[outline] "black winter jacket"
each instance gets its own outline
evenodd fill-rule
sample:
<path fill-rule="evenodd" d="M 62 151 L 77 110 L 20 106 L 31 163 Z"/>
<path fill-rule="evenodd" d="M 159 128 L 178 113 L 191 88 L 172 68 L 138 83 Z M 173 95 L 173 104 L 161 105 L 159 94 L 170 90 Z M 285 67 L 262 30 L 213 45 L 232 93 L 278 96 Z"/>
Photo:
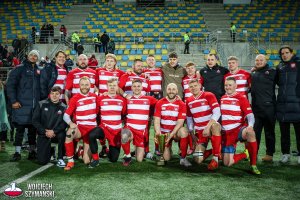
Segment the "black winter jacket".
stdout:
<path fill-rule="evenodd" d="M 40 100 L 40 71 L 35 63 L 33 67 L 32 65 L 33 64 L 26 60 L 23 64 L 19 65 L 10 72 L 7 83 L 7 94 L 12 105 L 17 102 L 21 103 L 21 108 L 17 109 L 12 109 L 12 122 L 15 122 L 21 125 L 30 124 L 32 123 L 32 114 L 33 110 L 36 105 Z"/>
<path fill-rule="evenodd" d="M 299 85 L 299 80 L 297 80 L 297 74 L 300 69 L 300 61 L 295 55 L 290 61 L 286 62 L 282 61 L 276 68 L 278 76 L 278 80 L 277 83 L 279 87 L 278 91 L 276 111 L 276 115 L 279 122 L 300 122 L 300 98 L 296 94 L 297 82 Z"/>
<path fill-rule="evenodd" d="M 51 89 L 55 83 L 57 79 L 58 75 L 58 71 L 55 64 L 51 63 L 50 64 L 45 66 L 43 70 L 41 72 L 41 81 L 40 79 L 41 87 L 41 98 L 42 100 L 47 99 Z M 68 69 L 66 69 L 67 71 L 68 73 Z"/>
<path fill-rule="evenodd" d="M 207 66 L 201 69 L 200 72 L 201 78 L 202 76 L 204 90 L 210 92 L 211 92 L 215 95 L 219 102 L 221 98 L 225 93 L 224 86 L 224 75 L 228 73 L 229 71 L 228 69 L 218 65 L 217 65 L 211 68 Z"/>
<path fill-rule="evenodd" d="M 35 108 L 33 114 L 32 123 L 37 129 L 39 135 L 45 135 L 46 129 L 51 130 L 53 130 L 55 134 L 58 134 L 62 132 L 67 128 L 67 124 L 64 122 L 63 117 L 66 107 L 65 103 L 60 102 L 55 104 L 48 99 L 42 101 L 41 100 Z"/>
<path fill-rule="evenodd" d="M 276 84 L 277 72 L 274 68 L 270 68 L 267 64 L 266 66 L 251 73 L 251 87 L 252 105 L 252 109 L 255 115 L 257 113 L 261 113 L 265 112 L 265 109 L 270 109 L 274 112 L 276 104 L 275 86 Z"/>

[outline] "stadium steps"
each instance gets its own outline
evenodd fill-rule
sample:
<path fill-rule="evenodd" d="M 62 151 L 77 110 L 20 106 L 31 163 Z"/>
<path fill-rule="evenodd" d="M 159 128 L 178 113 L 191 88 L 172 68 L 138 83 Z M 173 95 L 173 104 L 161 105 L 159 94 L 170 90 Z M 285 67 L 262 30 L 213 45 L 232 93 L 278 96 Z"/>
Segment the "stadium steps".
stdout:
<path fill-rule="evenodd" d="M 68 35 L 71 35 L 73 32 L 78 31 L 78 33 L 89 15 L 90 12 L 94 6 L 95 5 L 72 5 L 71 9 L 70 10 L 67 14 L 62 20 L 60 25 L 57 27 L 55 28 L 59 29 L 61 24 L 63 24 L 65 25 L 67 29 Z M 59 34 L 59 32 L 56 33 Z"/>
<path fill-rule="evenodd" d="M 222 4 L 212 3 L 214 4 L 209 3 L 211 4 L 201 4 L 201 13 L 203 14 L 204 20 L 206 24 L 209 31 L 211 32 L 217 30 L 222 30 L 224 34 L 220 34 L 219 40 L 226 41 L 231 41 L 230 36 L 230 31 L 229 33 L 230 27 L 230 18 L 226 11 L 225 12 L 224 8 Z M 224 30 L 228 30 L 228 33 L 224 31 Z"/>

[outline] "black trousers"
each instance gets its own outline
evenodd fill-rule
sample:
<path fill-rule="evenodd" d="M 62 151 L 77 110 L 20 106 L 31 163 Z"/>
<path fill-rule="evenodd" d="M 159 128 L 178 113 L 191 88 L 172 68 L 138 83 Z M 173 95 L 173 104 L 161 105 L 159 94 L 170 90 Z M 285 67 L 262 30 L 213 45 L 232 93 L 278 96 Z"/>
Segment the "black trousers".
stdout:
<path fill-rule="evenodd" d="M 0 134 L 0 141 L 7 141 L 7 131 L 1 131 Z"/>
<path fill-rule="evenodd" d="M 58 154 L 57 158 L 59 159 L 63 159 L 63 157 L 65 154 L 65 150 L 64 146 L 66 134 L 65 132 L 57 133 L 55 137 L 50 139 L 44 135 L 38 135 L 37 142 L 37 159 L 39 163 L 43 165 L 48 163 L 49 161 L 50 163 L 51 155 L 51 143 L 57 143 L 58 145 Z"/>
<path fill-rule="evenodd" d="M 22 146 L 22 144 L 25 128 L 28 128 L 28 139 L 29 145 L 36 145 L 36 129 L 33 125 L 27 124 L 29 125 L 23 125 L 15 124 L 16 130 L 14 145 L 15 146 Z"/>
<path fill-rule="evenodd" d="M 104 132 L 101 127 L 96 127 L 96 128 L 92 130 L 89 134 L 89 141 L 90 149 L 92 153 L 93 154 L 99 153 L 98 152 L 98 145 L 97 140 L 103 140 L 105 137 Z M 108 157 L 110 162 L 115 162 L 118 160 L 120 152 L 120 147 L 116 147 L 109 145 L 109 150 Z"/>
<path fill-rule="evenodd" d="M 107 53 L 107 47 L 108 43 L 102 43 L 103 49 L 103 51 L 106 55 Z"/>
<path fill-rule="evenodd" d="M 275 152 L 275 124 L 276 122 L 274 109 L 266 109 L 264 113 L 254 113 L 255 119 L 254 129 L 256 136 L 257 143 L 258 145 L 258 150 L 259 148 L 259 147 L 261 139 L 261 135 L 263 128 L 265 133 L 266 150 L 266 154 L 272 156 Z"/>
<path fill-rule="evenodd" d="M 281 135 L 281 148 L 282 154 L 290 154 L 290 125 L 293 124 L 296 136 L 296 141 L 298 153 L 298 156 L 300 156 L 300 122 L 291 123 L 289 122 L 279 122 Z"/>
<path fill-rule="evenodd" d="M 189 54 L 189 43 L 185 43 L 184 54 Z"/>

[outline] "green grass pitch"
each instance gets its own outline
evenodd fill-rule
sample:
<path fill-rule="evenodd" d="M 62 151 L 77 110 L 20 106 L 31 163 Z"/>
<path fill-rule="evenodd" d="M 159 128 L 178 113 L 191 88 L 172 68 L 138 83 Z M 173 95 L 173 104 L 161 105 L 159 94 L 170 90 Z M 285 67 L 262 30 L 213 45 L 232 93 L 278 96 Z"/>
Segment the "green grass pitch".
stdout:
<path fill-rule="evenodd" d="M 222 166 L 215 172 L 209 172 L 207 168 L 210 158 L 202 165 L 193 164 L 192 168 L 185 168 L 179 165 L 179 159 L 177 155 L 177 145 L 173 145 L 174 157 L 166 166 L 158 167 L 154 161 L 147 160 L 141 163 L 134 162 L 128 167 L 123 167 L 121 163 L 121 155 L 119 162 L 111 164 L 106 160 L 101 160 L 99 167 L 92 169 L 88 169 L 80 160 L 76 163 L 75 168 L 66 173 L 63 169 L 54 166 L 18 185 L 23 191 L 27 189 L 27 183 L 52 183 L 55 194 L 55 199 L 117 199 L 142 200 L 149 199 L 153 200 L 160 199 L 179 199 L 183 200 L 188 199 L 256 199 L 284 199 L 295 200 L 300 199 L 300 165 L 297 164 L 296 157 L 292 156 L 290 164 L 283 165 L 278 162 L 280 155 L 280 135 L 279 128 L 277 125 L 276 130 L 277 139 L 276 144 L 276 152 L 273 163 L 265 163 L 261 162 L 261 157 L 265 155 L 264 135 L 262 135 L 262 140 L 258 160 L 258 168 L 262 171 L 262 176 L 255 176 L 248 173 L 249 163 L 245 160 L 230 168 Z M 6 152 L 0 154 L 0 187 L 1 187 L 26 174 L 40 167 L 39 165 L 26 160 L 27 153 L 22 153 L 22 160 L 18 163 L 10 163 L 8 161 L 14 151 L 12 145 L 8 145 Z M 294 131 L 292 131 L 291 136 L 292 143 L 291 150 L 296 150 Z M 238 152 L 243 150 L 243 145 L 238 145 Z M 0 199 L 12 199 L 1 194 Z M 16 199 L 26 199 L 24 195 Z M 151 150 L 153 150 L 153 143 L 151 143 Z M 44 198 L 33 198 L 36 199 L 46 199 Z"/>

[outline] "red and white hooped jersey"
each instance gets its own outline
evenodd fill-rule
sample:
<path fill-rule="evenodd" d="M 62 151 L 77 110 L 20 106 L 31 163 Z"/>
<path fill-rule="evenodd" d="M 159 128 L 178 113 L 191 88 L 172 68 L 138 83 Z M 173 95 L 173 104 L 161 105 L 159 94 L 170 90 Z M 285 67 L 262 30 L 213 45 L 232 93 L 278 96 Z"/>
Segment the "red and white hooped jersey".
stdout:
<path fill-rule="evenodd" d="M 113 96 L 115 97 L 111 97 L 108 95 L 103 95 L 99 97 L 98 98 L 99 112 L 101 120 L 101 125 L 106 126 L 107 126 L 112 129 L 117 131 L 121 129 L 122 127 L 122 118 L 126 113 L 126 100 L 122 97 L 119 95 Z"/>
<path fill-rule="evenodd" d="M 84 69 L 76 68 L 72 70 L 71 70 L 67 76 L 66 84 L 66 88 L 64 89 L 71 91 L 72 95 L 72 96 L 78 93 L 80 93 L 80 89 L 79 82 L 81 77 L 87 76 L 90 80 L 91 83 L 90 92 L 94 93 L 95 91 L 95 86 L 99 85 L 98 84 L 98 78 L 95 70 L 88 68 Z"/>
<path fill-rule="evenodd" d="M 60 99 L 62 99 L 60 100 L 65 99 L 64 93 L 65 95 L 65 87 L 66 83 L 67 75 L 68 74 L 66 69 L 63 66 L 62 68 L 57 66 L 56 67 L 58 74 L 55 84 L 52 86 L 59 86 L 61 88 L 61 92 Z"/>
<path fill-rule="evenodd" d="M 248 98 L 248 92 L 250 88 L 251 84 L 251 74 L 248 72 L 242 69 L 240 69 L 234 74 L 230 73 L 230 72 L 224 75 L 224 83 L 227 77 L 234 77 L 236 80 L 237 87 L 236 91 L 241 94 Z"/>
<path fill-rule="evenodd" d="M 120 78 L 124 73 L 123 71 L 117 69 L 113 70 L 108 70 L 105 68 L 98 68 L 96 71 L 99 82 L 98 86 L 99 92 L 99 94 L 102 94 L 108 90 L 107 87 L 107 81 L 110 79 L 114 78 L 118 79 L 119 82 Z"/>
<path fill-rule="evenodd" d="M 163 73 L 161 69 L 159 68 L 146 68 L 144 71 L 145 75 L 149 77 L 150 86 L 151 92 L 161 92 L 162 90 L 162 77 Z"/>
<path fill-rule="evenodd" d="M 127 99 L 127 111 L 126 126 L 128 126 L 134 129 L 144 131 L 147 127 L 151 108 L 154 108 L 157 101 L 154 97 L 141 95 L 142 96 L 136 97 L 134 96 L 130 98 L 132 99 Z"/>
<path fill-rule="evenodd" d="M 184 98 L 185 102 L 187 99 L 188 98 L 192 96 L 192 94 L 189 89 L 189 81 L 194 80 L 192 79 L 197 79 L 197 76 L 195 75 L 191 77 L 187 75 L 182 79 L 182 85 L 184 94 Z M 200 84 L 200 81 L 199 82 Z"/>
<path fill-rule="evenodd" d="M 213 109 L 218 108 L 220 107 L 216 98 L 214 94 L 210 92 L 201 92 L 199 96 L 197 97 L 192 96 L 190 97 L 186 100 L 187 110 L 187 117 L 193 117 L 194 125 L 195 130 L 204 130 L 207 125 L 211 119 L 213 113 Z"/>
<path fill-rule="evenodd" d="M 155 109 L 154 116 L 160 118 L 160 125 L 161 133 L 169 133 L 175 128 L 178 119 L 186 119 L 186 106 L 184 102 L 178 99 L 172 102 L 170 102 L 167 98 L 163 98 L 156 103 Z"/>
<path fill-rule="evenodd" d="M 252 113 L 252 111 L 251 107 L 247 98 L 242 95 L 238 93 L 236 93 L 232 95 L 226 95 L 228 94 L 223 95 L 221 99 L 221 104 L 222 124 L 222 129 L 226 131 L 234 129 L 243 125 L 245 125 L 245 118 L 248 114 Z"/>
<path fill-rule="evenodd" d="M 132 83 L 133 80 L 138 79 L 142 81 L 142 88 L 143 86 L 142 94 L 144 95 L 149 92 L 150 92 L 150 84 L 148 79 L 146 79 L 144 75 L 138 75 L 132 72 L 129 76 L 128 72 L 123 75 L 122 76 L 119 83 L 119 87 L 127 94 L 128 94 L 132 95 L 133 93 L 131 89 Z"/>
<path fill-rule="evenodd" d="M 98 98 L 96 94 L 90 92 L 86 95 L 82 95 L 84 94 L 79 93 L 73 96 L 70 100 L 68 107 L 65 112 L 67 114 L 70 116 L 73 116 L 73 120 L 74 119 L 76 124 L 79 125 L 84 125 L 97 126 L 97 122 L 96 119 L 98 111 L 98 104 L 97 102 Z"/>

